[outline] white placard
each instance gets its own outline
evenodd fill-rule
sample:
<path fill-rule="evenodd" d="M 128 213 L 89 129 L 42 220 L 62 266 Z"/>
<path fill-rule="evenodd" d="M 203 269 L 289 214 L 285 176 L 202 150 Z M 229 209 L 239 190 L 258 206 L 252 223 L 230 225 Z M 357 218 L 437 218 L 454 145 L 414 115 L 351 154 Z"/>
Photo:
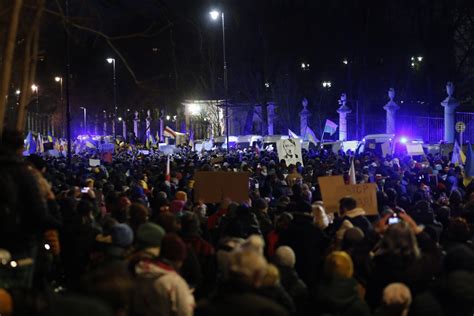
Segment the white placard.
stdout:
<path fill-rule="evenodd" d="M 89 159 L 89 166 L 92 167 L 100 166 L 100 163 L 101 165 L 100 159 Z"/>
<path fill-rule="evenodd" d="M 301 146 L 299 139 L 286 139 L 282 140 L 277 140 L 277 149 L 278 155 L 280 160 L 285 160 L 287 165 L 294 164 L 299 162 L 303 165 L 302 153 Z"/>

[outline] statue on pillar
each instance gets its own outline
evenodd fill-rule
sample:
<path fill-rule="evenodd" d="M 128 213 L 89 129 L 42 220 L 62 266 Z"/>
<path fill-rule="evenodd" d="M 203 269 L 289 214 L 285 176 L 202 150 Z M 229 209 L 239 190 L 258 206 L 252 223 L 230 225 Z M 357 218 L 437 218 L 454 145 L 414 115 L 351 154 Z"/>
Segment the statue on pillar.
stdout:
<path fill-rule="evenodd" d="M 389 102 L 383 107 L 386 111 L 386 133 L 389 134 L 395 134 L 396 126 L 396 111 L 400 108 L 393 100 L 395 96 L 395 89 L 391 87 L 388 91 Z"/>
<path fill-rule="evenodd" d="M 136 138 L 137 136 L 138 138 L 138 126 L 139 120 L 138 113 L 136 110 L 134 113 L 134 117 L 133 122 L 134 120 L 134 126 L 133 130 Z"/>
<path fill-rule="evenodd" d="M 151 123 L 152 117 L 151 119 L 151 114 L 150 110 L 147 110 L 146 125 L 146 132 L 147 140 L 151 132 Z"/>
<path fill-rule="evenodd" d="M 311 115 L 311 113 L 307 108 L 308 104 L 308 100 L 305 98 L 303 98 L 302 102 L 303 110 L 299 113 L 300 117 L 300 136 L 303 137 L 306 133 L 308 125 L 308 119 Z"/>
<path fill-rule="evenodd" d="M 340 107 L 336 110 L 339 114 L 339 140 L 342 141 L 346 141 L 347 139 L 347 114 L 351 113 L 353 111 L 346 105 L 347 101 L 347 97 L 346 93 L 342 93 L 340 98 L 339 101 Z"/>
<path fill-rule="evenodd" d="M 446 91 L 448 95 L 445 100 L 442 101 L 441 104 L 444 108 L 444 141 L 447 143 L 453 143 L 455 138 L 454 127 L 455 129 L 455 109 L 459 106 L 459 102 L 453 97 L 454 89 L 454 84 L 451 82 L 447 82 L 446 87 Z"/>

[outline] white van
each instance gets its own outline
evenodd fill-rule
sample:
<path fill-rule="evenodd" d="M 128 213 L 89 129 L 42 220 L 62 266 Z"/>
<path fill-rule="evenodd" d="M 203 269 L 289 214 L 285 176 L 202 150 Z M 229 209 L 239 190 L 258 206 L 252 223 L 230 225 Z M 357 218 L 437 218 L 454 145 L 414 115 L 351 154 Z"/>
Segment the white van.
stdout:
<path fill-rule="evenodd" d="M 226 136 L 217 136 L 219 137 L 215 137 L 214 140 L 213 146 L 217 149 L 227 149 L 227 141 Z M 237 142 L 237 136 L 229 136 L 229 148 L 234 148 Z"/>
<path fill-rule="evenodd" d="M 245 135 L 241 136 L 238 136 L 237 139 L 237 144 L 238 148 L 242 149 L 247 148 L 253 147 L 257 145 L 257 143 L 262 142 L 263 142 L 263 137 L 259 135 Z"/>
<path fill-rule="evenodd" d="M 361 154 L 371 152 L 381 156 L 391 155 L 393 153 L 393 149 L 395 136 L 394 134 L 371 134 L 365 136 L 359 144 L 356 150 L 356 154 Z"/>

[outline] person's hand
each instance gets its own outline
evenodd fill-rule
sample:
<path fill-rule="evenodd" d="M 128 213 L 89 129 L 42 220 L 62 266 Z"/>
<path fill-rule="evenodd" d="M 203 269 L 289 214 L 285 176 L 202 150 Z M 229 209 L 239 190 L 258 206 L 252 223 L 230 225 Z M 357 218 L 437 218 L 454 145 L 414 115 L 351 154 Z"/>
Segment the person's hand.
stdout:
<path fill-rule="evenodd" d="M 411 216 L 403 212 L 400 212 L 399 215 L 400 218 L 408 224 L 412 231 L 416 234 L 418 234 L 422 232 L 423 230 L 424 229 L 419 226 L 418 226 Z"/>
<path fill-rule="evenodd" d="M 59 240 L 58 231 L 56 230 L 50 229 L 52 230 L 47 230 L 44 234 L 44 239 L 46 243 L 50 246 L 51 253 L 55 256 L 58 256 L 60 253 L 60 244 Z"/>
<path fill-rule="evenodd" d="M 386 213 L 375 225 L 374 229 L 379 235 L 383 235 L 388 228 L 388 219 L 393 215 L 390 213 Z"/>

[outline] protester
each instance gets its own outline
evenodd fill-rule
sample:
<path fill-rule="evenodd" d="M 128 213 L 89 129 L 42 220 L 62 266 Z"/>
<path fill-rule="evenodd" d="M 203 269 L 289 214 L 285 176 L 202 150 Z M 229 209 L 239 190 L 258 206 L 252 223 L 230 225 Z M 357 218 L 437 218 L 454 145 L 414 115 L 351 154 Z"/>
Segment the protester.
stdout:
<path fill-rule="evenodd" d="M 370 153 L 355 156 L 351 153 L 334 153 L 317 149 L 303 150 L 303 161 L 295 165 L 280 161 L 276 152 L 232 149 L 228 154 L 218 150 L 195 153 L 186 148 L 167 156 L 151 148 L 144 154 L 140 145 L 122 144 L 106 159 L 92 149 L 74 154 L 70 165 L 63 157 L 33 155 L 26 161 L 20 157 L 23 141 L 20 135 L 5 133 L 0 144 L 0 263 L 0 310 L 4 313 L 65 315 L 81 304 L 100 314 L 129 315 L 313 315 L 324 314 L 351 315 L 473 315 L 473 265 L 474 183 L 463 182 L 461 167 L 450 164 L 447 156 L 432 154 L 418 160 L 402 155 L 386 156 Z M 238 170 L 249 174 L 248 199 L 232 199 L 221 195 L 219 203 L 209 203 L 196 196 L 196 171 L 231 173 Z M 370 209 L 353 195 L 337 201 L 329 201 L 322 195 L 318 177 L 329 175 L 342 175 L 347 181 L 353 157 L 356 180 L 360 183 L 374 183 L 377 189 L 377 207 Z M 100 159 L 100 166 L 89 166 L 89 158 Z M 215 190 L 215 184 L 208 183 L 208 190 Z M 339 203 L 339 210 L 329 207 Z"/>

